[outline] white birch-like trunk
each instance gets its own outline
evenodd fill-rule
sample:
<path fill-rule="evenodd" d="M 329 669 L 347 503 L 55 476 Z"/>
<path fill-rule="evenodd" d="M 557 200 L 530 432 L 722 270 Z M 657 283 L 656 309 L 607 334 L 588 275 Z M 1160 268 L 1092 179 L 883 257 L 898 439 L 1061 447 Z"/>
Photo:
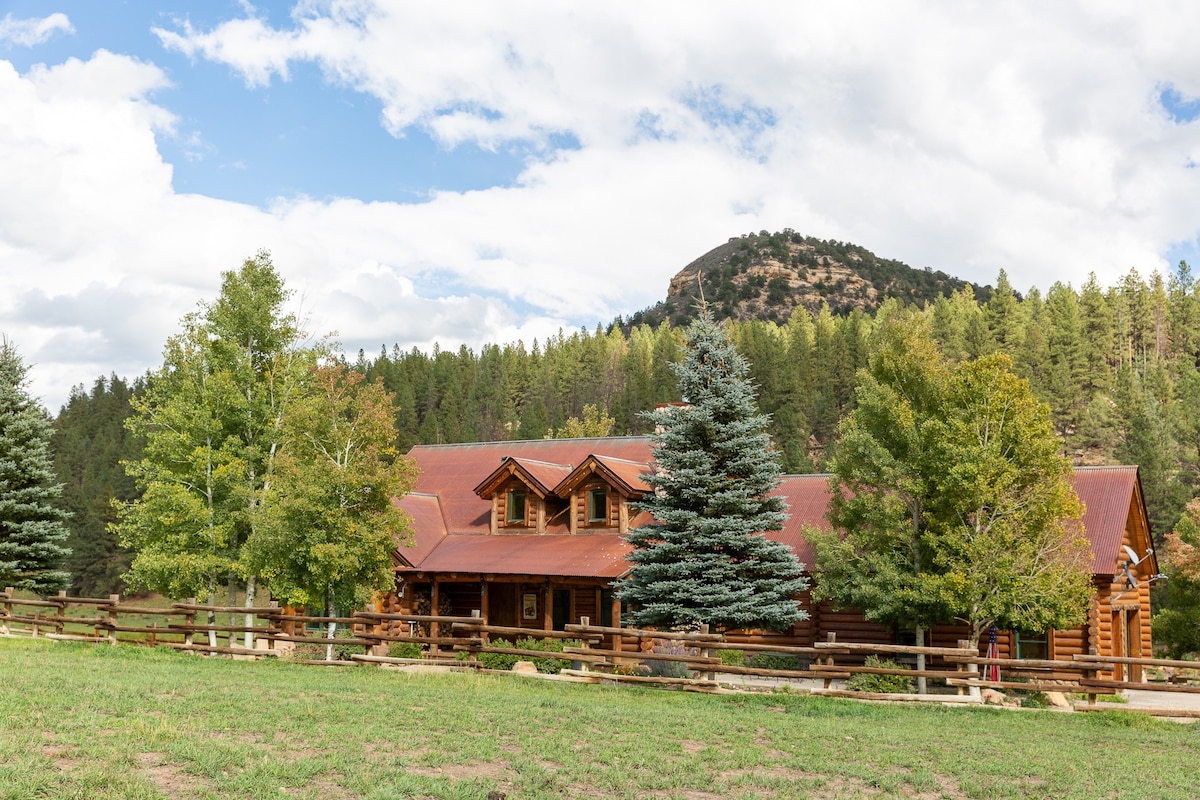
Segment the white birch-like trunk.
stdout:
<path fill-rule="evenodd" d="M 971 633 L 968 640 L 968 646 L 974 655 L 978 655 L 979 645 L 979 640 L 981 631 L 977 630 L 972 624 Z M 969 690 L 969 696 L 973 698 L 980 698 L 982 693 L 980 687 L 976 686 L 972 686 Z M 979 665 L 975 664 L 968 664 L 968 673 L 975 673 L 972 678 L 979 678 Z"/>
<path fill-rule="evenodd" d="M 217 647 L 216 631 L 212 628 L 215 626 L 216 618 L 215 612 L 208 610 L 206 617 L 209 628 L 208 633 L 208 638 L 209 646 L 213 648 Z M 210 589 L 208 597 L 208 605 L 211 607 L 216 605 L 216 598 L 215 589 L 210 582 Z M 210 651 L 209 656 L 216 656 L 215 651 Z"/>
<path fill-rule="evenodd" d="M 250 629 L 254 623 L 254 615 L 248 611 L 244 617 L 244 624 L 247 629 L 244 635 L 244 646 L 248 649 L 253 649 L 255 645 L 254 633 Z M 256 592 L 256 575 L 250 575 L 247 580 L 246 586 L 245 607 L 248 609 L 254 607 Z"/>
<path fill-rule="evenodd" d="M 325 609 L 326 616 L 332 618 L 334 613 L 332 598 L 332 588 L 327 590 Z M 336 621 L 331 620 L 328 624 L 328 630 L 327 637 L 332 640 L 335 636 L 336 630 Z M 327 643 L 326 657 L 326 661 L 333 661 L 334 646 L 332 642 Z"/>

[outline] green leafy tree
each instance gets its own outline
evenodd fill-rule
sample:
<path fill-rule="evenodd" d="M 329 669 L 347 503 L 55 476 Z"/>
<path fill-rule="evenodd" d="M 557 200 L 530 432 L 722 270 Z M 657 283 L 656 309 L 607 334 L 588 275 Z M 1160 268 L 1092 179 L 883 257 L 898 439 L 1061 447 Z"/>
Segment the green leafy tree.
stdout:
<path fill-rule="evenodd" d="M 725 330 L 706 313 L 687 330 L 685 360 L 675 369 L 686 406 L 668 406 L 646 415 L 658 431 L 653 435 L 657 472 L 645 479 L 655 489 L 637 507 L 654 515 L 655 523 L 629 531 L 631 573 L 618 588 L 618 597 L 630 607 L 633 624 L 661 627 L 765 628 L 784 629 L 805 617 L 794 597 L 808 585 L 791 548 L 765 538 L 763 532 L 781 529 L 786 516 L 783 501 L 770 493 L 779 484 L 780 470 L 767 432 L 768 418 L 757 412 L 747 364 L 732 346 Z"/>
<path fill-rule="evenodd" d="M 142 459 L 126 464 L 143 495 L 121 507 L 115 529 L 123 545 L 137 551 L 127 581 L 131 586 L 150 589 L 177 599 L 204 594 L 215 604 L 215 590 L 230 573 L 235 554 L 233 526 L 242 508 L 236 485 L 244 469 L 239 452 L 224 423 L 240 406 L 238 393 L 226 373 L 216 369 L 208 354 L 211 344 L 197 314 L 185 318 L 185 331 L 169 339 L 164 351 L 164 368 L 150 376 L 145 394 L 132 400 L 134 412 L 128 422 L 131 432 L 146 439 Z"/>
<path fill-rule="evenodd" d="M 58 504 L 62 489 L 53 469 L 50 451 L 51 423 L 42 407 L 30 394 L 26 385 L 28 370 L 14 345 L 4 338 L 0 342 L 0 585 L 46 594 L 65 587 L 70 577 L 61 565 L 69 552 L 64 545 L 69 534 L 65 522 L 68 513 Z"/>
<path fill-rule="evenodd" d="M 233 606 L 241 575 L 235 566 L 268 491 L 288 408 L 305 390 L 304 385 L 319 348 L 308 347 L 293 317 L 281 311 L 288 295 L 267 254 L 262 253 L 245 261 L 239 270 L 224 273 L 220 297 L 183 318 L 182 331 L 169 339 L 164 350 L 164 366 L 149 377 L 144 395 L 134 398 L 129 428 L 146 441 L 141 459 L 126 466 L 142 491 L 142 497 L 123 506 L 115 528 L 123 544 L 137 550 L 129 575 L 129 584 L 161 592 L 172 598 L 206 595 L 214 605 L 217 587 L 226 586 Z M 246 605 L 253 605 L 256 582 L 252 573 L 246 583 Z"/>
<path fill-rule="evenodd" d="M 1070 463 L 1059 455 L 1047 407 L 1034 399 L 1026 382 L 1012 373 L 1010 360 L 1003 353 L 949 367 L 933 343 L 922 321 L 908 320 L 889 327 L 868 369 L 860 374 L 858 405 L 842 424 L 842 441 L 833 460 L 835 497 L 829 515 L 836 531 L 809 534 L 816 551 L 814 596 L 862 609 L 868 618 L 920 631 L 932 624 L 957 618 L 968 621 L 972 643 L 992 624 L 1032 631 L 1078 624 L 1085 614 L 1090 595 L 1087 542 L 1079 524 L 1081 509 L 1070 482 Z"/>
<path fill-rule="evenodd" d="M 1154 615 L 1153 630 L 1156 643 L 1164 644 L 1172 658 L 1182 658 L 1191 654 L 1200 654 L 1200 500 L 1192 500 L 1172 532 L 1165 537 L 1164 566 L 1168 580 L 1166 586 L 1169 604 Z"/>
<path fill-rule="evenodd" d="M 570 417 L 563 426 L 555 429 L 553 439 L 571 438 L 603 437 L 610 435 L 615 425 L 615 419 L 595 404 L 586 404 L 582 411 L 582 417 Z"/>
<path fill-rule="evenodd" d="M 814 547 L 814 600 L 830 600 L 837 606 L 861 609 L 868 619 L 915 632 L 920 644 L 927 628 L 950 617 L 940 586 L 941 569 L 937 562 L 938 544 L 929 531 L 928 509 L 935 492 L 932 422 L 940 415 L 951 373 L 926 329 L 924 319 L 901 316 L 882 329 L 877 350 L 859 377 L 856 408 L 841 424 L 839 444 L 831 463 L 833 496 L 829 516 L 834 530 L 823 532 L 812 529 L 805 532 Z"/>
<path fill-rule="evenodd" d="M 240 565 L 245 572 L 265 576 L 274 596 L 296 606 L 322 606 L 327 614 L 363 606 L 375 592 L 393 588 L 392 552 L 410 527 L 408 517 L 393 501 L 413 488 L 415 467 L 394 449 L 395 431 L 392 398 L 379 383 L 365 383 L 363 375 L 336 364 L 315 369 L 312 392 L 297 403 L 285 421 L 285 442 L 277 461 L 274 479 L 255 530 L 246 545 Z"/>
<path fill-rule="evenodd" d="M 928 509 L 931 531 L 939 542 L 938 562 L 945 575 L 941 589 L 954 616 L 968 621 L 972 647 L 989 626 L 1031 631 L 1072 627 L 1085 621 L 1091 594 L 1090 548 L 1080 521 L 1083 509 L 1071 483 L 1072 464 L 1060 454 L 1047 405 L 1034 398 L 1026 381 L 1013 374 L 1011 359 L 999 354 L 959 365 L 951 378 L 945 413 L 934 420 L 932 434 L 936 443 L 933 500 Z"/>

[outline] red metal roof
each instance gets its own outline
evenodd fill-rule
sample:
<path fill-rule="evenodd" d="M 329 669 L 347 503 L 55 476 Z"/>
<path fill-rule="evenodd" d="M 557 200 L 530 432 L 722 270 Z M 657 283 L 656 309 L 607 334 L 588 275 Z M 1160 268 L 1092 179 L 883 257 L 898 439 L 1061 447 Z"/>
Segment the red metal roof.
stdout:
<path fill-rule="evenodd" d="M 831 496 L 828 475 L 815 474 L 811 475 L 785 475 L 777 492 L 787 502 L 789 518 L 785 521 L 783 530 L 766 534 L 769 539 L 783 543 L 791 547 L 799 560 L 807 568 L 813 563 L 813 554 L 811 546 L 801 533 L 804 525 L 811 525 L 823 530 L 831 527 L 826 517 Z"/>
<path fill-rule="evenodd" d="M 439 500 L 436 495 L 411 493 L 397 500 L 398 505 L 413 518 L 410 544 L 396 548 L 400 555 L 412 565 L 419 564 L 445 537 L 447 533 Z"/>
<path fill-rule="evenodd" d="M 592 455 L 634 486 L 642 484 L 640 475 L 648 471 L 652 453 L 649 437 L 607 437 L 597 438 L 418 446 L 410 452 L 421 471 L 415 492 L 438 495 L 440 506 L 414 493 L 400 503 L 414 518 L 418 541 L 412 548 L 400 548 L 401 555 L 423 571 L 616 577 L 628 570 L 623 556 L 629 549 L 616 534 L 561 535 L 562 525 L 552 525 L 550 534 L 468 535 L 489 533 L 491 503 L 473 492 L 483 476 L 494 471 L 504 456 L 573 468 Z M 1128 515 L 1137 511 L 1132 501 L 1139 482 L 1135 466 L 1076 468 L 1074 486 L 1086 508 L 1083 523 L 1093 551 L 1095 574 L 1115 575 Z M 806 523 L 826 530 L 830 526 L 826 518 L 830 497 L 829 475 L 785 475 L 777 492 L 786 500 L 790 516 L 783 529 L 767 536 L 792 547 L 802 563 L 812 564 L 812 549 L 800 532 Z M 649 516 L 642 513 L 630 525 L 646 524 Z"/>
<path fill-rule="evenodd" d="M 607 456 L 634 462 L 648 463 L 651 459 L 651 445 L 648 437 L 613 437 L 415 446 L 409 453 L 420 470 L 415 491 L 439 495 L 449 531 L 453 533 L 484 533 L 489 530 L 491 502 L 475 494 L 474 490 L 481 480 L 496 469 L 504 457 L 527 459 L 574 468 L 591 454 Z"/>
<path fill-rule="evenodd" d="M 552 494 L 555 488 L 572 470 L 571 465 L 544 462 L 537 460 L 517 457 L 513 459 L 525 469 L 528 474 L 538 482 L 546 494 Z"/>
<path fill-rule="evenodd" d="M 545 462 L 531 459 L 505 456 L 496 468 L 476 486 L 474 492 L 490 502 L 490 495 L 512 475 L 517 475 L 540 496 L 544 497 L 553 494 L 556 486 L 572 472 L 570 466 Z"/>
<path fill-rule="evenodd" d="M 644 481 L 642 476 L 651 472 L 651 467 L 648 462 L 638 462 L 601 455 L 595 455 L 596 460 L 606 467 L 630 489 L 640 492 L 648 492 L 652 488 Z"/>
<path fill-rule="evenodd" d="M 1113 575 L 1118 572 L 1117 561 L 1122 560 L 1120 548 L 1125 532 L 1128 518 L 1131 513 L 1146 513 L 1142 505 L 1135 510 L 1132 503 L 1139 480 L 1136 466 L 1114 466 L 1110 467 L 1079 467 L 1075 469 L 1074 484 L 1077 494 L 1085 506 L 1083 524 L 1093 552 L 1093 573 L 1098 574 Z"/>
<path fill-rule="evenodd" d="M 1117 564 L 1121 560 L 1120 547 L 1124 535 L 1129 514 L 1136 513 L 1132 505 L 1133 495 L 1138 479 L 1137 466 L 1112 466 L 1108 467 L 1076 467 L 1073 479 L 1074 487 L 1085 508 L 1083 519 L 1085 534 L 1092 546 L 1094 574 L 1113 575 L 1118 571 Z M 807 566 L 813 562 L 812 548 L 800 532 L 805 523 L 825 530 L 831 527 L 826 517 L 831 496 L 828 475 L 785 475 L 778 492 L 788 503 L 790 517 L 782 531 L 769 533 L 768 538 L 790 545 L 797 554 L 798 559 Z"/>
<path fill-rule="evenodd" d="M 618 578 L 630 568 L 624 557 L 631 549 L 618 534 L 560 535 L 499 534 L 495 535 L 450 535 L 418 566 L 424 572 L 448 572 L 549 575 L 553 576 Z"/>

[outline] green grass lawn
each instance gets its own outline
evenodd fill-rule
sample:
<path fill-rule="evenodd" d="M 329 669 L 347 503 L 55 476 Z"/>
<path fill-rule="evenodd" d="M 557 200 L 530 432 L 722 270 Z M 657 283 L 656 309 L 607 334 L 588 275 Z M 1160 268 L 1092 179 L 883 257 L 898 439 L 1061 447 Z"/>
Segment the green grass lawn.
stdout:
<path fill-rule="evenodd" d="M 1200 794 L 1200 726 L 1162 722 L 1119 711 L 1088 714 L 883 705 L 779 693 L 717 696 L 647 689 L 556 683 L 497 675 L 415 675 L 374 668 L 329 668 L 205 658 L 150 648 L 0 639 L 0 798 L 484 798 L 493 790 L 514 798 L 614 797 L 697 798 L 753 797 L 1094 798 L 1192 798 Z"/>

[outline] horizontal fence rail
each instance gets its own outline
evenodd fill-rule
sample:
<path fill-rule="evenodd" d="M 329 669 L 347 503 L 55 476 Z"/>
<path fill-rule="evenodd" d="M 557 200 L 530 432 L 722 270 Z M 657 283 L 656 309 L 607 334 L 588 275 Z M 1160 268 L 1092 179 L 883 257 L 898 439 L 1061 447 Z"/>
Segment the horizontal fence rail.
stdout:
<path fill-rule="evenodd" d="M 725 635 L 707 631 L 669 631 L 592 625 L 586 617 L 560 631 L 489 625 L 477 610 L 470 616 L 416 615 L 363 610 L 334 618 L 305 614 L 276 605 L 247 607 L 179 602 L 160 607 L 122 600 L 118 594 L 103 598 L 69 597 L 64 593 L 44 598 L 24 598 L 9 588 L 0 593 L 0 636 L 41 638 L 77 642 L 162 646 L 203 655 L 249 658 L 288 658 L 297 663 L 331 666 L 424 666 L 485 671 L 508 670 L 514 660 L 534 662 L 516 670 L 546 669 L 568 679 L 596 683 L 630 683 L 669 686 L 692 691 L 714 691 L 755 680 L 786 680 L 811 693 L 878 699 L 978 703 L 981 690 L 1078 693 L 1088 699 L 1079 710 L 1096 710 L 1097 696 L 1133 689 L 1200 694 L 1200 661 L 1076 654 L 1070 659 L 987 658 L 961 640 L 956 648 L 839 642 L 833 634 L 811 646 L 776 645 L 766 641 L 729 641 Z M 939 681 L 956 694 L 912 694 L 857 692 L 833 685 L 857 675 L 898 676 Z M 910 661 L 921 655 L 934 661 L 926 667 L 866 665 L 867 655 Z M 1155 680 L 1121 680 L 1133 667 L 1155 669 Z M 994 680 L 987 677 L 993 666 L 1003 673 Z"/>

